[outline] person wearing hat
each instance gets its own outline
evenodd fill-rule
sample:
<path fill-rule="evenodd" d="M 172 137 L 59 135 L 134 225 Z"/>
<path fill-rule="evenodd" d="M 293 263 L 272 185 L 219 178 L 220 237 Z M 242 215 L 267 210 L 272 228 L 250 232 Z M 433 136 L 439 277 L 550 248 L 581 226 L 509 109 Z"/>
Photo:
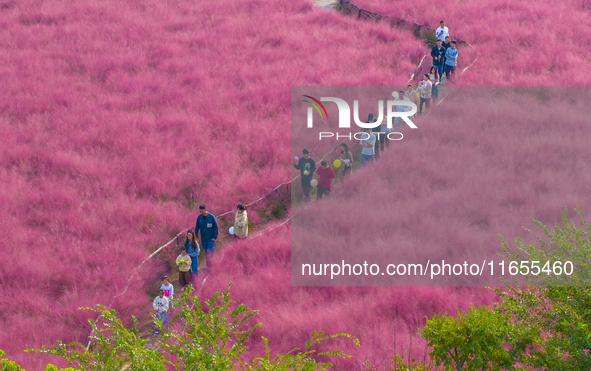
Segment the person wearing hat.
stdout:
<path fill-rule="evenodd" d="M 313 178 L 313 174 L 316 169 L 315 161 L 311 158 L 309 149 L 303 149 L 303 157 L 299 158 L 297 163 L 294 158 L 294 165 L 295 169 L 300 170 L 301 184 L 305 202 L 311 202 L 310 194 L 311 190 L 311 185 L 310 183 Z"/>
<path fill-rule="evenodd" d="M 445 23 L 442 19 L 440 22 L 440 26 L 436 29 L 435 34 L 436 38 L 442 42 L 444 42 L 446 37 L 449 36 L 449 32 L 448 27 L 445 26 Z"/>
<path fill-rule="evenodd" d="M 456 41 L 452 39 L 450 49 L 446 49 L 445 60 L 445 72 L 446 78 L 449 82 L 451 75 L 455 73 L 455 69 L 457 65 L 457 61 L 459 52 L 456 46 Z"/>
<path fill-rule="evenodd" d="M 184 246 L 181 251 L 181 254 L 177 257 L 176 262 L 177 267 L 178 265 L 179 271 L 179 283 L 181 286 L 181 290 L 184 290 L 191 282 L 191 257 L 187 254 L 187 250 Z"/>
<path fill-rule="evenodd" d="M 195 237 L 200 231 L 201 245 L 205 253 L 206 261 L 206 265 L 210 264 L 210 260 L 213 255 L 215 246 L 215 242 L 218 237 L 218 224 L 214 215 L 208 212 L 205 205 L 200 205 L 199 208 L 200 215 L 197 217 L 195 231 Z"/>

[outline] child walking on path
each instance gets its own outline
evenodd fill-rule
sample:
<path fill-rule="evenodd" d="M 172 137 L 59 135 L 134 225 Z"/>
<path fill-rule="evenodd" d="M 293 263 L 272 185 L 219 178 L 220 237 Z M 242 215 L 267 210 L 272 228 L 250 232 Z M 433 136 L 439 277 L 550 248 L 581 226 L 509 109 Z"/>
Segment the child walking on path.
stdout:
<path fill-rule="evenodd" d="M 153 304 L 153 309 L 156 313 L 158 319 L 162 320 L 162 328 L 165 329 L 168 325 L 168 315 L 169 303 L 168 299 L 164 296 L 165 290 L 161 289 L 160 288 L 158 296 L 154 299 Z M 159 334 L 159 330 L 155 330 L 154 336 Z"/>
<path fill-rule="evenodd" d="M 169 301 L 169 306 L 170 310 L 173 307 L 171 299 L 173 299 L 174 295 L 174 286 L 171 284 L 170 279 L 168 276 L 164 276 L 162 279 L 163 282 L 160 288 L 162 290 L 164 290 L 164 295 Z"/>
<path fill-rule="evenodd" d="M 190 273 L 191 265 L 191 257 L 187 253 L 187 248 L 183 247 L 180 255 L 176 258 L 176 263 L 179 268 L 179 284 L 182 286 L 181 291 L 185 289 L 185 287 L 191 283 L 191 271 Z"/>

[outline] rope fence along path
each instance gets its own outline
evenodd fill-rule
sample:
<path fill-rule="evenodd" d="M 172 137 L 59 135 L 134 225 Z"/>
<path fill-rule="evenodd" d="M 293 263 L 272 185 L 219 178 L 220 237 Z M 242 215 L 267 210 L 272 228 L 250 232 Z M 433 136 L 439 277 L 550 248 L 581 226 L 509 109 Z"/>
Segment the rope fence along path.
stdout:
<path fill-rule="evenodd" d="M 116 298 L 125 294 L 130 285 L 132 280 L 143 265 L 173 243 L 181 236 L 188 231 L 192 227 L 188 227 L 176 234 L 170 241 L 159 247 L 153 252 L 143 261 L 136 267 L 133 270 L 127 281 L 127 283 L 123 290 L 115 295 L 107 307 L 108 310 L 113 304 Z M 282 186 L 290 184 L 301 176 L 299 174 L 288 181 L 282 183 L 273 188 L 271 191 L 257 199 L 247 204 L 247 208 L 266 198 Z M 292 215 L 282 223 L 251 238 L 249 240 L 259 237 L 279 227 L 284 225 L 292 219 L 296 215 Z M 322 157 L 320 161 L 324 160 L 324 159 L 338 148 L 339 144 L 337 144 L 327 153 Z M 216 219 L 233 213 L 235 209 L 216 215 Z M 93 331 L 89 336 L 90 339 L 86 348 L 88 350 L 92 343 Z M 101 318 L 101 314 L 95 320 L 95 324 Z M 206 276 L 203 282 L 205 282 Z"/>
<path fill-rule="evenodd" d="M 357 19 L 371 20 L 379 22 L 389 22 L 391 27 L 406 28 L 411 30 L 416 37 L 420 37 L 425 32 L 435 32 L 435 30 L 427 26 L 398 17 L 387 16 L 360 8 L 353 3 L 347 0 L 339 0 L 340 7 L 344 14 L 349 15 L 353 14 L 357 12 Z M 164 249 L 169 246 L 190 229 L 190 226 L 179 233 L 165 244 L 159 247 L 153 252 L 133 270 L 124 289 L 113 297 L 107 309 L 111 307 L 116 298 L 125 294 L 133 278 L 142 266 L 148 261 L 157 255 Z M 290 184 L 301 176 L 299 174 L 290 180 L 279 184 L 268 193 L 247 205 L 248 207 L 266 198 L 282 186 Z M 464 44 L 468 46 L 476 53 L 476 57 L 471 64 L 463 69 L 458 78 L 468 69 L 473 66 L 478 58 L 478 53 L 468 42 L 461 40 L 457 40 L 460 44 Z M 249 239 L 251 240 L 261 236 L 285 224 L 298 214 L 294 214 L 280 224 Z M 413 80 L 416 73 L 420 68 L 427 55 L 425 53 L 411 75 L 407 83 Z M 327 153 L 319 161 L 325 160 L 324 159 L 338 148 L 339 143 Z M 231 210 L 217 215 L 216 218 L 224 217 L 234 212 L 236 210 Z M 93 333 L 89 334 L 90 339 L 87 346 L 87 351 L 91 346 Z M 439 105 L 449 94 L 439 100 Z M 95 323 L 100 319 L 101 315 L 96 318 Z M 428 40 L 426 33 L 423 37 Z M 202 284 L 205 282 L 206 276 Z"/>
<path fill-rule="evenodd" d="M 431 27 L 414 22 L 399 17 L 389 16 L 363 9 L 356 5 L 352 2 L 347 0 L 339 0 L 340 9 L 344 15 L 355 16 L 356 14 L 358 19 L 363 19 L 368 21 L 383 22 L 389 23 L 392 28 L 396 27 L 398 28 L 405 29 L 413 33 L 415 37 L 426 39 L 430 45 L 434 45 L 436 43 L 429 36 L 434 35 L 435 29 L 431 28 Z M 464 40 L 456 39 L 459 44 L 467 46 L 473 50 L 475 54 L 474 60 L 460 72 L 458 78 L 459 80 L 464 72 L 474 65 L 478 58 L 478 53 L 471 44 Z M 416 73 L 420 68 L 423 61 L 427 54 L 421 58 L 418 66 L 413 72 L 408 82 L 412 81 Z"/>
<path fill-rule="evenodd" d="M 266 230 L 251 238 L 249 238 L 250 241 L 279 228 L 286 224 L 298 214 L 294 214 L 285 220 L 281 223 L 271 228 Z M 207 274 L 201 283 L 197 296 L 199 296 L 207 279 L 209 275 L 210 274 Z M 184 324 L 181 332 L 181 336 L 184 335 L 186 327 Z M 195 306 L 194 303 L 191 307 L 191 311 Z M 295 179 L 298 177 L 294 178 Z"/>

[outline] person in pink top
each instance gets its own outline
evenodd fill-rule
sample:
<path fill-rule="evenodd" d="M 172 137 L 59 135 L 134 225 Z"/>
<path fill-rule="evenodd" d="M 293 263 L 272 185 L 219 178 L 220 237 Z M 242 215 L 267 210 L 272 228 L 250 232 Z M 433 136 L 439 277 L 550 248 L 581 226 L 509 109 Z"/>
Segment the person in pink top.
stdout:
<path fill-rule="evenodd" d="M 317 200 L 322 199 L 323 195 L 330 196 L 330 194 L 332 179 L 336 178 L 334 170 L 328 166 L 326 161 L 321 161 L 321 167 L 315 171 L 318 177 L 317 196 Z"/>

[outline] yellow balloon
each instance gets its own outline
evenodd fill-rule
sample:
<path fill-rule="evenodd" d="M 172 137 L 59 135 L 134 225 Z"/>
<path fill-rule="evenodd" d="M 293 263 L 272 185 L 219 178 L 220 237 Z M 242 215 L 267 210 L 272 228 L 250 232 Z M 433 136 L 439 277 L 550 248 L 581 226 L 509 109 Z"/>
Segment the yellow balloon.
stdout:
<path fill-rule="evenodd" d="M 334 159 L 333 166 L 336 168 L 340 168 L 342 164 L 340 160 L 338 159 L 336 159 L 335 161 Z"/>

